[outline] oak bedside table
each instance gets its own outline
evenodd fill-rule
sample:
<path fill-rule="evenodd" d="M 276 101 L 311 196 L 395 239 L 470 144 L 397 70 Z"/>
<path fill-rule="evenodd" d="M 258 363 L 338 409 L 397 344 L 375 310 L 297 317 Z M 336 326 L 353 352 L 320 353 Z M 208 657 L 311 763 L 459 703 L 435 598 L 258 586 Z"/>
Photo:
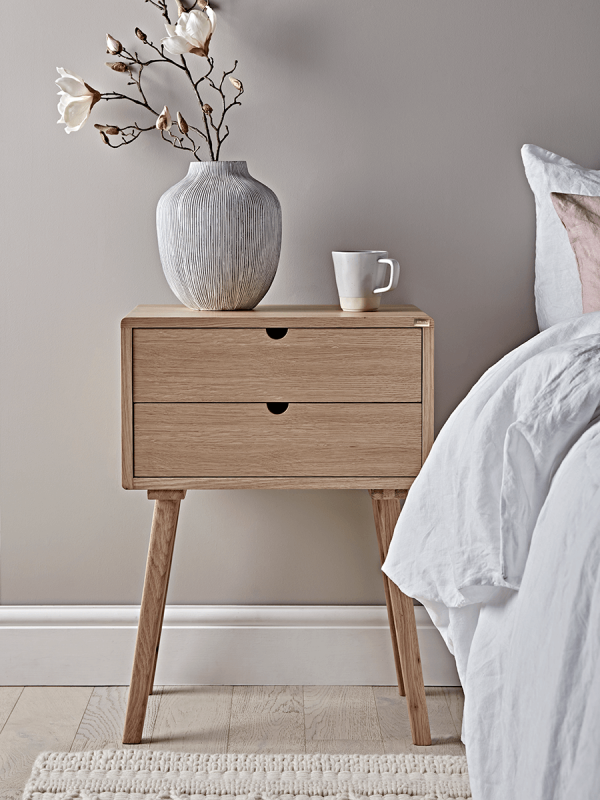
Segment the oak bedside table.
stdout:
<path fill-rule="evenodd" d="M 123 742 L 140 743 L 148 698 L 152 691 L 180 503 L 188 489 L 276 488 L 313 489 L 368 489 L 371 494 L 381 559 L 385 558 L 402 503 L 433 442 L 433 320 L 414 306 L 382 306 L 377 312 L 343 312 L 336 306 L 262 306 L 250 311 L 196 312 L 181 306 L 139 306 L 122 320 L 122 468 L 124 489 L 144 489 L 155 503 Z M 413 743 L 431 745 L 431 740 L 413 604 L 384 574 L 384 584 L 399 690 L 407 699 Z"/>

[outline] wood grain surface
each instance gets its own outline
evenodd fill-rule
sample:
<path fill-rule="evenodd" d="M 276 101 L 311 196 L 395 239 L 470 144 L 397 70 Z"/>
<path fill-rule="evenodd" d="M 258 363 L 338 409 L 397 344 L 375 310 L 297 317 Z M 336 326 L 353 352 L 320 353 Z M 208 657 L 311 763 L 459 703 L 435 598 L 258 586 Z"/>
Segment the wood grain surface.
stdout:
<path fill-rule="evenodd" d="M 305 749 L 303 690 L 301 686 L 236 686 L 233 691 L 228 752 L 303 753 Z"/>
<path fill-rule="evenodd" d="M 216 477 L 197 478 L 134 478 L 133 489 L 147 489 L 173 487 L 179 489 L 339 489 L 369 489 L 372 484 L 393 487 L 402 486 L 408 489 L 414 481 L 414 477 L 389 477 L 385 476 L 345 477 L 315 477 L 311 476 L 289 477 Z"/>
<path fill-rule="evenodd" d="M 400 512 L 400 497 L 405 493 L 398 490 L 370 490 L 375 521 L 375 526 L 381 565 L 383 566 L 388 552 L 390 541 L 387 529 L 379 517 L 385 513 L 386 506 L 381 506 L 381 501 L 394 501 L 399 504 L 392 506 L 392 513 L 397 518 Z M 382 571 L 387 613 L 395 665 L 396 675 L 399 695 L 404 697 L 406 693 L 404 683 L 391 601 L 390 581 L 387 575 Z"/>
<path fill-rule="evenodd" d="M 392 306 L 381 305 L 377 312 L 344 312 L 337 306 L 330 305 L 296 306 L 291 305 L 277 306 L 261 305 L 250 311 L 195 311 L 180 305 L 139 305 L 122 320 L 121 327 L 173 327 L 185 328 L 206 327 L 221 328 L 278 327 L 349 328 L 353 327 L 364 328 L 415 327 L 415 321 L 428 320 L 432 327 L 434 320 L 414 305 Z"/>
<path fill-rule="evenodd" d="M 395 630 L 395 641 L 392 633 L 392 641 L 397 647 L 400 660 L 400 669 L 408 710 L 414 745 L 431 745 L 430 730 L 413 603 L 412 599 L 406 596 L 390 579 L 387 583 L 386 599 L 390 604 L 388 613 Z M 387 553 L 401 509 L 401 502 L 398 498 L 388 499 L 380 499 L 374 496 L 372 500 L 376 530 L 380 546 L 380 552 Z"/>
<path fill-rule="evenodd" d="M 122 484 L 124 488 L 133 489 L 133 399 L 132 376 L 132 330 L 128 328 L 122 328 L 121 333 L 121 430 L 122 452 Z"/>
<path fill-rule="evenodd" d="M 0 800 L 20 800 L 34 760 L 41 751 L 69 751 L 92 692 L 92 687 L 26 687 L 20 695 L 9 717 L 0 734 Z"/>
<path fill-rule="evenodd" d="M 377 716 L 377 712 L 372 689 L 368 686 L 304 686 L 304 709 L 306 724 L 306 739 L 311 741 L 322 740 L 379 740 L 381 736 Z"/>
<path fill-rule="evenodd" d="M 233 690 L 232 686 L 177 686 L 164 688 L 161 693 L 160 707 L 152 733 L 152 745 L 154 749 L 187 752 L 220 753 L 227 752 Z"/>
<path fill-rule="evenodd" d="M 155 503 L 138 628 L 123 738 L 123 743 L 138 744 L 141 740 L 149 693 L 151 693 L 159 645 L 180 504 L 180 499 L 157 499 Z"/>
<path fill-rule="evenodd" d="M 345 722 L 353 713 L 357 698 L 347 694 L 348 708 L 339 694 L 331 693 L 332 709 L 328 709 L 323 696 L 317 702 L 313 691 L 324 687 L 169 687 L 150 697 L 143 744 L 134 746 L 167 751 L 237 752 L 382 753 L 465 754 L 458 735 L 464 697 L 460 688 L 426 690 L 433 736 L 431 748 L 412 745 L 406 702 L 397 696 L 397 687 L 352 687 L 364 692 L 372 692 L 376 709 L 377 737 L 373 730 L 373 716 L 369 713 L 351 723 Z M 2 687 L 0 691 L 0 708 L 6 709 L 19 694 L 0 736 L 0 800 L 21 800 L 24 785 L 36 757 L 43 750 L 84 750 L 101 745 L 118 748 L 125 707 L 126 687 L 28 687 L 23 691 L 17 687 Z M 330 729 L 346 731 L 351 724 L 354 739 L 312 739 L 310 735 Z M 313 725 L 317 708 L 322 720 L 329 720 L 326 726 Z M 223 733 L 231 726 L 233 734 L 229 743 Z M 234 720 L 232 702 L 234 691 L 237 697 Z"/>
<path fill-rule="evenodd" d="M 7 687 L 0 687 L 0 732 L 1 732 L 23 690 L 23 687 L 17 687 L 9 686 Z"/>
<path fill-rule="evenodd" d="M 445 689 L 441 687 L 428 687 L 426 691 L 428 708 L 432 733 L 432 746 L 421 746 L 413 744 L 410 725 L 405 702 L 398 695 L 393 687 L 373 687 L 379 722 L 385 753 L 411 753 L 459 755 L 464 754 L 464 747 L 450 711 Z M 461 698 L 463 690 L 459 690 Z"/>
<path fill-rule="evenodd" d="M 94 688 L 71 747 L 71 751 L 81 751 L 105 749 L 119 749 L 131 746 L 122 743 L 122 736 L 127 704 L 128 686 L 107 686 Z M 149 748 L 153 734 L 159 707 L 161 703 L 161 690 L 159 689 L 149 697 L 141 743 L 136 747 Z"/>
<path fill-rule="evenodd" d="M 350 739 L 352 740 L 306 740 L 306 753 L 311 754 L 381 754 L 385 752 L 381 738 L 366 740 Z"/>
<path fill-rule="evenodd" d="M 462 730 L 464 699 L 464 694 L 462 688 L 458 687 L 444 687 L 444 692 L 457 733 L 460 735 Z"/>
<path fill-rule="evenodd" d="M 421 404 L 381 404 L 340 403 L 290 404 L 284 414 L 272 414 L 263 403 L 247 403 L 159 404 L 143 403 L 134 405 L 135 459 L 135 477 L 259 476 L 416 476 L 421 464 Z"/>
<path fill-rule="evenodd" d="M 434 441 L 434 327 L 427 327 L 422 329 L 423 339 L 422 382 L 422 402 L 423 406 L 422 423 L 422 462 L 426 460 Z"/>
<path fill-rule="evenodd" d="M 271 339 L 265 329 L 137 329 L 133 331 L 133 372 L 134 402 L 412 402 L 421 403 L 422 333 L 416 329 L 289 329 L 282 339 Z"/>

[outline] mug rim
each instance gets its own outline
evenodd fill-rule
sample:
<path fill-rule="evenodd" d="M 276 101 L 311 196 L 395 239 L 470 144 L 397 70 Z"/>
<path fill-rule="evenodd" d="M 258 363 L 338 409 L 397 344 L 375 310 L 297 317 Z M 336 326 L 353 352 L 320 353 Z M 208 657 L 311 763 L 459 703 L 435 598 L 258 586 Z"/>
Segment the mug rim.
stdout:
<path fill-rule="evenodd" d="M 344 255 L 351 254 L 368 254 L 385 253 L 390 252 L 383 250 L 355 250 L 351 251 L 332 251 L 332 254 L 340 254 Z"/>

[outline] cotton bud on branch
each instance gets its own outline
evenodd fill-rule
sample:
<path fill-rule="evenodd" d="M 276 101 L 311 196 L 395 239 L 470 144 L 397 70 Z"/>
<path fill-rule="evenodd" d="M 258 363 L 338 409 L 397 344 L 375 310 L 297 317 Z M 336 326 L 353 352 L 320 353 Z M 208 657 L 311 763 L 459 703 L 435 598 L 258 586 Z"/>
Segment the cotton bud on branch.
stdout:
<path fill-rule="evenodd" d="M 125 63 L 121 62 L 105 62 L 106 66 L 115 71 L 121 73 L 129 72 L 130 68 Z"/>
<path fill-rule="evenodd" d="M 107 52 L 111 54 L 116 55 L 122 52 L 123 48 L 122 44 L 117 40 L 109 34 L 106 35 Z"/>
<path fill-rule="evenodd" d="M 100 135 L 103 142 L 107 145 L 109 144 L 109 141 L 107 136 L 105 132 L 104 131 L 100 131 Z"/>
<path fill-rule="evenodd" d="M 135 29 L 135 33 L 138 39 L 139 39 L 144 42 L 148 41 L 147 40 L 147 36 L 142 30 L 137 27 Z"/>
<path fill-rule="evenodd" d="M 179 111 L 178 113 L 177 118 L 178 125 L 182 134 L 187 135 L 188 131 L 189 131 L 189 127 L 186 121 Z"/>
<path fill-rule="evenodd" d="M 231 83 L 239 92 L 243 92 L 243 86 L 242 82 L 238 80 L 238 79 L 231 76 L 230 75 L 229 79 Z"/>
<path fill-rule="evenodd" d="M 163 110 L 159 116 L 156 122 L 156 129 L 163 131 L 167 131 L 171 129 L 172 123 L 172 119 L 169 111 L 167 106 L 164 106 Z"/>
<path fill-rule="evenodd" d="M 202 106 L 202 110 L 206 115 L 210 116 L 213 112 L 213 108 L 207 103 L 206 103 Z"/>

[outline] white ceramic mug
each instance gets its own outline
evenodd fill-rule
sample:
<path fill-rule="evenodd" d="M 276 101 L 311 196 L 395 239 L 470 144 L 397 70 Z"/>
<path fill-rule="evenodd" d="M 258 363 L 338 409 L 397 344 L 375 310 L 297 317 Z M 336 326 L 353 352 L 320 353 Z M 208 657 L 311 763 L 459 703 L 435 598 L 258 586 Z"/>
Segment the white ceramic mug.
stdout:
<path fill-rule="evenodd" d="M 387 251 L 332 251 L 336 281 L 342 309 L 346 311 L 372 311 L 377 310 L 380 304 L 381 293 L 394 289 L 398 285 L 400 267 L 398 262 L 394 259 L 389 259 Z M 386 277 L 388 264 L 390 268 L 389 281 Z"/>

